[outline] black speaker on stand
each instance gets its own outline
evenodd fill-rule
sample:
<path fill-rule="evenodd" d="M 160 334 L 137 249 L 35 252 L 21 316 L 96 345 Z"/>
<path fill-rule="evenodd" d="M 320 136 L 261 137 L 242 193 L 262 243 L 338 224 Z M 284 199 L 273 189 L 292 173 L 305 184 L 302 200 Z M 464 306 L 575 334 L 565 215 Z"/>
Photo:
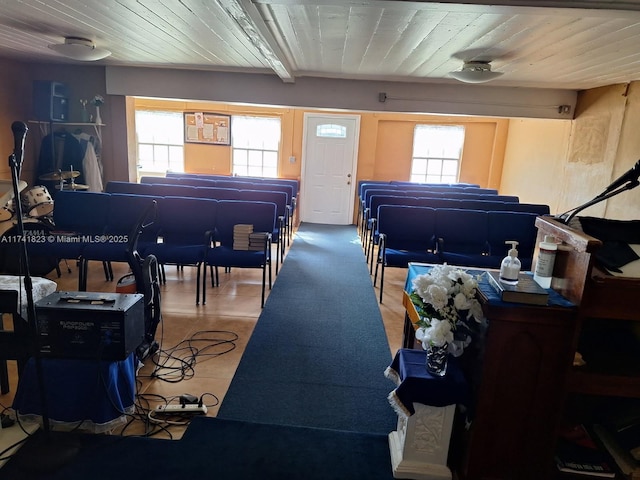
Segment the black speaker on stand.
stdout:
<path fill-rule="evenodd" d="M 42 361 L 38 346 L 38 328 L 35 305 L 33 297 L 33 285 L 30 273 L 26 241 L 24 237 L 24 226 L 21 213 L 21 201 L 19 187 L 19 176 L 24 156 L 24 144 L 28 128 L 24 122 L 16 121 L 11 126 L 14 137 L 14 151 L 9 157 L 9 166 L 11 171 L 17 221 L 17 235 L 23 240 L 19 243 L 20 256 L 24 271 L 24 284 L 27 301 L 27 316 L 29 336 L 29 353 L 33 355 L 35 362 L 37 381 L 40 392 L 42 414 L 43 434 L 29 440 L 19 452 L 16 459 L 25 470 L 44 472 L 52 472 L 60 468 L 72 460 L 79 450 L 79 445 L 60 438 L 54 439 L 50 428 Z"/>
<path fill-rule="evenodd" d="M 37 120 L 48 122 L 67 122 L 69 117 L 69 110 L 68 89 L 66 84 L 60 82 L 50 81 L 34 81 L 33 86 L 33 108 L 36 121 Z"/>

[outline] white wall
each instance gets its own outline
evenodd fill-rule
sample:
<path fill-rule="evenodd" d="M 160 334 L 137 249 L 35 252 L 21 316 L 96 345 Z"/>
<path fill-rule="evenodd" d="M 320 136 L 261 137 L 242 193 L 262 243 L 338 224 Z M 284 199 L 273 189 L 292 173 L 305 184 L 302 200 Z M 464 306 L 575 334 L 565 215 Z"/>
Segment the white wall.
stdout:
<path fill-rule="evenodd" d="M 564 170 L 567 159 L 571 128 L 571 121 L 563 120 L 515 119 L 510 121 L 506 151 L 500 188 L 500 193 L 507 195 L 518 195 L 522 203 L 540 203 L 549 205 L 552 213 L 561 213 L 562 193 L 558 187 L 560 179 L 564 178 Z"/>

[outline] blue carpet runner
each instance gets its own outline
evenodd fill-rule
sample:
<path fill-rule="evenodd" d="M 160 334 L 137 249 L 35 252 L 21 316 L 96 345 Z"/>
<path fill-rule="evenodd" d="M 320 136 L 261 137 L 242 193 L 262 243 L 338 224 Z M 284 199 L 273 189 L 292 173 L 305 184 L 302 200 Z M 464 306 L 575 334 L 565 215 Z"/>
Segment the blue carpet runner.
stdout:
<path fill-rule="evenodd" d="M 297 234 L 243 356 L 217 418 L 195 417 L 180 441 L 56 432 L 49 441 L 40 431 L 0 471 L 0 480 L 38 480 L 185 479 L 214 478 L 218 480 L 342 480 L 346 479 L 393 480 L 387 434 L 396 428 L 396 416 L 386 399 L 393 386 L 383 375 L 391 357 L 379 309 L 355 227 L 303 224 Z M 78 455 L 57 471 L 42 471 L 43 458 L 51 456 L 56 444 L 69 441 L 81 447 Z"/>
<path fill-rule="evenodd" d="M 219 411 L 218 418 L 222 418 L 273 424 L 303 426 L 357 432 L 386 434 L 395 429 L 397 418 L 386 399 L 393 386 L 382 374 L 392 359 L 379 308 L 355 226 L 339 226 L 303 223 L 298 230 Z"/>

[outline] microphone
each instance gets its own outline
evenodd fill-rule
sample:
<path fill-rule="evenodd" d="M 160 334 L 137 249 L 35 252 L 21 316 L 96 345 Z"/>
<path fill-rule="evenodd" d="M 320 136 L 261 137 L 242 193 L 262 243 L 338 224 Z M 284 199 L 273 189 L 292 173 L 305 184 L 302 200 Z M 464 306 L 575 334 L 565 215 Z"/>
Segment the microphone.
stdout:
<path fill-rule="evenodd" d="M 11 128 L 14 136 L 14 154 L 16 162 L 21 163 L 23 158 L 25 140 L 28 129 L 27 125 L 23 122 L 19 121 L 12 122 Z"/>
<path fill-rule="evenodd" d="M 637 182 L 640 176 L 640 160 L 638 160 L 633 167 L 613 182 L 606 188 L 604 192 L 599 195 L 599 197 L 603 196 L 615 190 L 621 186 L 628 182 Z"/>

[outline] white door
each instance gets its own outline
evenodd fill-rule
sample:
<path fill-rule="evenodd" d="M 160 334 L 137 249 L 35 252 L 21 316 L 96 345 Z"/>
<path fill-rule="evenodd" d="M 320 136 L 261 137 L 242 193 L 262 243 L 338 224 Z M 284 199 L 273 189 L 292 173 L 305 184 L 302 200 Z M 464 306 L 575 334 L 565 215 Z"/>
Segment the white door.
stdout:
<path fill-rule="evenodd" d="M 300 215 L 301 222 L 345 225 L 353 223 L 356 165 L 360 118 L 358 115 L 342 115 L 306 113 L 304 117 L 304 126 Z"/>

